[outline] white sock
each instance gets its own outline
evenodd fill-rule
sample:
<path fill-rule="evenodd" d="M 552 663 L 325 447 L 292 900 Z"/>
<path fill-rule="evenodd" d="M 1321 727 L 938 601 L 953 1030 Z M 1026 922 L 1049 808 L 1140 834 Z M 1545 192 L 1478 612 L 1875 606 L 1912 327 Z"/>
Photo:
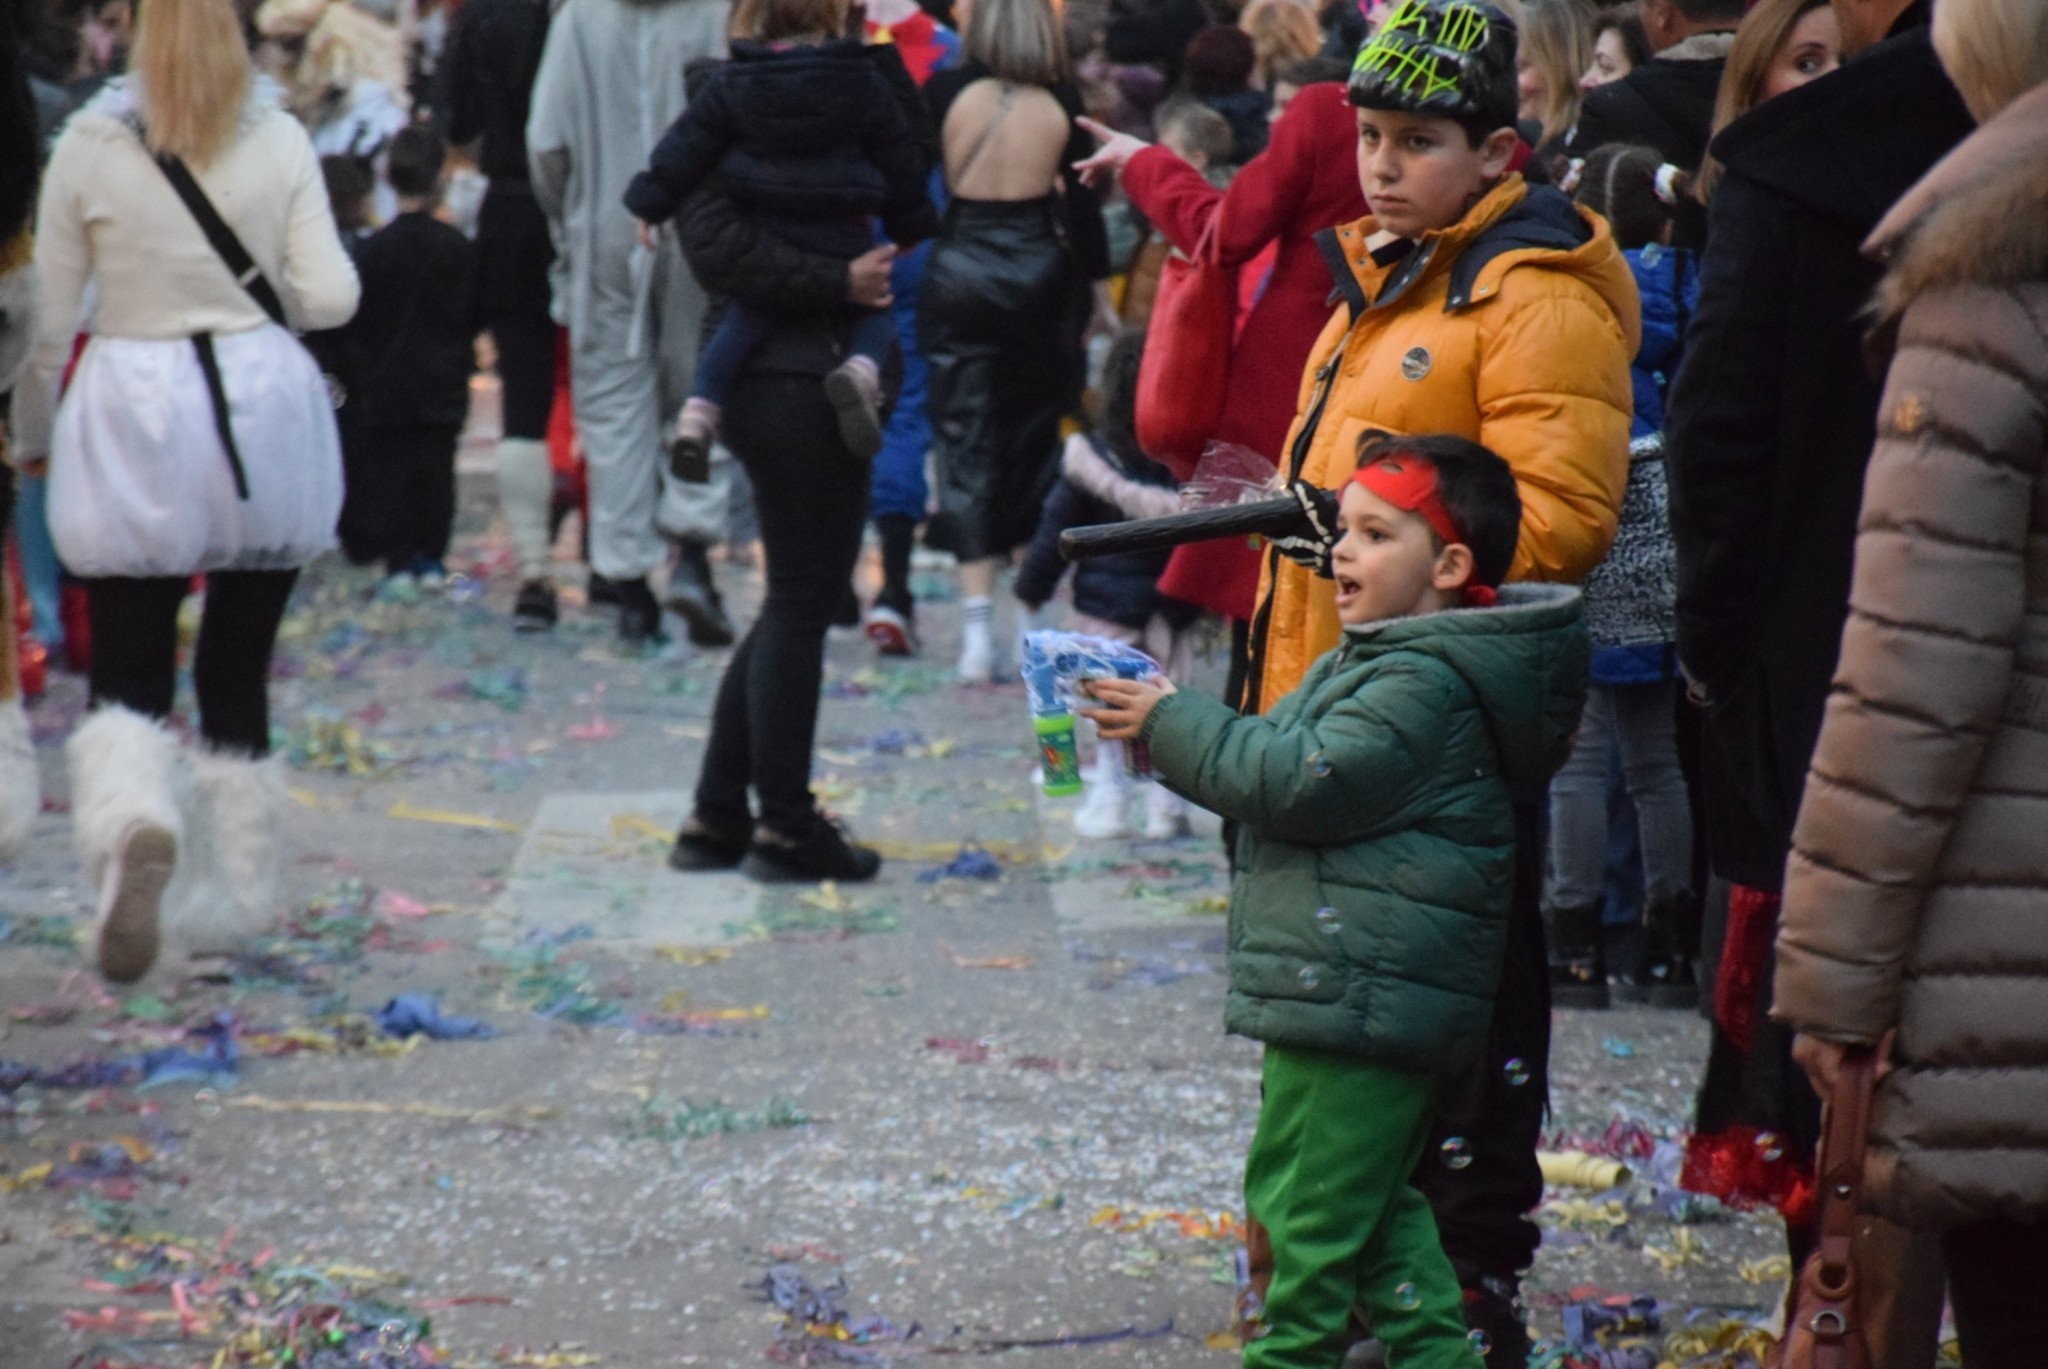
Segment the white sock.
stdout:
<path fill-rule="evenodd" d="M 993 612 L 992 599 L 986 596 L 976 596 L 962 600 L 964 615 L 964 637 L 968 643 L 978 642 L 985 645 L 990 644 Z"/>

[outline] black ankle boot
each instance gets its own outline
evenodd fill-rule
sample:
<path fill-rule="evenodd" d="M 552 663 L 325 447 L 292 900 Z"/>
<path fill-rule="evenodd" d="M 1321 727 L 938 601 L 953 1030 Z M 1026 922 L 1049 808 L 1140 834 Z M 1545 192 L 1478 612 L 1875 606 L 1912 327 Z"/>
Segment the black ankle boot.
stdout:
<path fill-rule="evenodd" d="M 723 607 L 704 544 L 689 539 L 677 542 L 678 555 L 669 580 L 666 602 L 685 622 L 690 642 L 698 647 L 719 648 L 732 645 L 737 635 Z"/>
<path fill-rule="evenodd" d="M 764 822 L 756 826 L 751 844 L 741 865 L 742 873 L 763 883 L 811 883 L 824 881 L 859 882 L 874 878 L 882 861 L 875 850 L 850 843 L 840 825 L 815 812 L 789 832 Z"/>
<path fill-rule="evenodd" d="M 1699 933 L 1698 902 L 1688 893 L 1649 901 L 1644 910 L 1641 962 L 1633 973 L 1618 978 L 1613 992 L 1624 1001 L 1668 1008 L 1691 1008 L 1698 1004 L 1696 962 Z"/>
<path fill-rule="evenodd" d="M 1552 1006 L 1563 1008 L 1604 1009 L 1611 1006 L 1601 934 L 1602 905 L 1597 904 L 1547 910 L 1545 916 L 1548 947 Z"/>

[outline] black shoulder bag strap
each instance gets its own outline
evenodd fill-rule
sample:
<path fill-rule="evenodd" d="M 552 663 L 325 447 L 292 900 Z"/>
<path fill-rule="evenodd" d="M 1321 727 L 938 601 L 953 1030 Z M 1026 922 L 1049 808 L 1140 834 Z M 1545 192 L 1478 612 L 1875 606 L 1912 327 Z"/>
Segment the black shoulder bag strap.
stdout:
<path fill-rule="evenodd" d="M 223 220 L 182 159 L 171 153 L 157 153 L 154 159 L 232 275 L 275 324 L 288 326 L 282 300 L 230 226 Z M 208 389 L 217 429 L 229 462 L 238 496 L 246 502 L 250 497 L 246 473 L 232 429 L 229 405 L 211 333 L 198 333 L 192 339 Z"/>

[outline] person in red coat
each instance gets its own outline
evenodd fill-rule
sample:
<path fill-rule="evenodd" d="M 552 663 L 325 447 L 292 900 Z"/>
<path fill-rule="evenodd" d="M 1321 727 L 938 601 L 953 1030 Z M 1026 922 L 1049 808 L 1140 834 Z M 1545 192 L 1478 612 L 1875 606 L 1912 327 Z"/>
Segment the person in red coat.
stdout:
<path fill-rule="evenodd" d="M 1227 189 L 1219 191 L 1196 168 L 1169 151 L 1083 120 L 1104 145 L 1083 167 L 1098 178 L 1120 173 L 1129 200 L 1183 253 L 1193 253 L 1214 222 L 1213 259 L 1225 268 L 1245 268 L 1277 242 L 1266 279 L 1249 283 L 1255 300 L 1242 322 L 1231 357 L 1222 419 L 1212 441 L 1244 445 L 1276 465 L 1297 405 L 1302 373 L 1313 344 L 1331 315 L 1332 278 L 1312 235 L 1367 214 L 1356 171 L 1356 119 L 1341 79 L 1303 86 L 1275 123 L 1266 150 L 1243 166 Z M 1160 583 L 1160 592 L 1219 613 L 1242 626 L 1252 615 L 1259 574 L 1259 555 L 1245 539 L 1221 539 L 1178 548 Z M 1185 480 L 1192 470 L 1173 472 Z"/>

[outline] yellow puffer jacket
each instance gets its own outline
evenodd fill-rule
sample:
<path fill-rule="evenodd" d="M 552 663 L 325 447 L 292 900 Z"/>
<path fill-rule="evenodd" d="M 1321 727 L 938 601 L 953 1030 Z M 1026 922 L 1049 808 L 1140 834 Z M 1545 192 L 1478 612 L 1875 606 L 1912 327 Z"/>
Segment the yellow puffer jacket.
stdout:
<path fill-rule="evenodd" d="M 1524 507 L 1521 539 L 1509 579 L 1580 582 L 1604 556 L 1614 536 L 1627 470 L 1632 399 L 1630 365 L 1639 341 L 1640 304 L 1632 274 L 1605 221 L 1550 187 L 1532 188 L 1515 174 L 1491 190 L 1454 227 L 1425 235 L 1404 259 L 1378 262 L 1366 245 L 1378 229 L 1371 216 L 1335 229 L 1321 239 L 1343 301 L 1310 354 L 1282 474 L 1334 490 L 1351 477 L 1361 435 L 1374 429 L 1397 435 L 1451 433 L 1479 441 L 1504 458 L 1518 479 Z M 1253 627 L 1250 711 L 1262 711 L 1295 688 L 1311 663 L 1341 639 L 1332 583 L 1269 550 Z"/>

